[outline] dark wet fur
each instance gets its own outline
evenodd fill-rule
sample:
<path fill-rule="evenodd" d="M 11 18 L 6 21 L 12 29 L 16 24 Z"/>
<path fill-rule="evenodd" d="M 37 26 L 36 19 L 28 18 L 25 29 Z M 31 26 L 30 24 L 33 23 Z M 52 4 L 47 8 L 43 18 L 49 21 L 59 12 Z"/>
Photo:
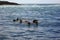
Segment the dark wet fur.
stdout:
<path fill-rule="evenodd" d="M 20 23 L 22 23 L 22 20 L 20 18 Z"/>
<path fill-rule="evenodd" d="M 27 23 L 29 27 L 31 24 L 30 22 Z"/>
<path fill-rule="evenodd" d="M 15 20 L 14 18 L 13 22 L 17 21 Z"/>
<path fill-rule="evenodd" d="M 33 20 L 33 23 L 37 24 L 35 25 L 38 26 L 38 20 Z"/>
<path fill-rule="evenodd" d="M 13 22 L 20 20 L 17 18 L 18 19 L 13 19 Z"/>

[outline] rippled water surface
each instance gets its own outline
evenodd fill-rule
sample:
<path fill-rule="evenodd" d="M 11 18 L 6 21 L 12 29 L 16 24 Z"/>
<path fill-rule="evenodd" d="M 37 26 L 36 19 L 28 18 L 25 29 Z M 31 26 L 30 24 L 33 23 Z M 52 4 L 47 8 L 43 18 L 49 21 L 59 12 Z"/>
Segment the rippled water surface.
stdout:
<path fill-rule="evenodd" d="M 60 5 L 30 5 L 30 8 L 29 5 L 28 5 L 24 7 L 19 6 L 21 7 L 16 6 L 18 7 L 0 7 L 0 40 L 60 40 Z M 25 24 L 21 24 L 18 22 L 13 22 L 13 19 L 17 19 L 16 18 L 22 19 L 21 18 L 31 21 L 35 19 L 37 19 L 39 22 L 38 26 L 35 26 L 35 24 L 30 24 L 32 25 L 28 26 Z"/>

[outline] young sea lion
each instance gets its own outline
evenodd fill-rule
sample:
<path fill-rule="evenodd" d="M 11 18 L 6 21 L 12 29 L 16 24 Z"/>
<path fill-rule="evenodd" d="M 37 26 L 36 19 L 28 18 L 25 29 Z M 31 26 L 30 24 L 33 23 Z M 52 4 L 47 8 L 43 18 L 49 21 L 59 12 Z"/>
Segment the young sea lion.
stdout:
<path fill-rule="evenodd" d="M 34 22 L 37 26 L 38 24 L 38 20 L 33 20 L 33 24 Z"/>

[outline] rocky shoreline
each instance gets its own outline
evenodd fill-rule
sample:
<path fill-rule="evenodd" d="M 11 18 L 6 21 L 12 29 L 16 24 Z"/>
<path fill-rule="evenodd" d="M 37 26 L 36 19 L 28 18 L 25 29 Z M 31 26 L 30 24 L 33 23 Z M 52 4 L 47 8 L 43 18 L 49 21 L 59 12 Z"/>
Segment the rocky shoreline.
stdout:
<path fill-rule="evenodd" d="M 0 5 L 20 5 L 20 4 L 12 2 L 4 1 L 0 1 Z"/>

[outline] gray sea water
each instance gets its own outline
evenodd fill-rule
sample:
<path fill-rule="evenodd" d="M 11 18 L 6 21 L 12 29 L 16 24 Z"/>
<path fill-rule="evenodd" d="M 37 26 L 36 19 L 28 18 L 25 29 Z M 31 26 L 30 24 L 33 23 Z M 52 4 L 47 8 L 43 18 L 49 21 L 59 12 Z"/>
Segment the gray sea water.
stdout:
<path fill-rule="evenodd" d="M 22 5 L 18 6 L 13 6 L 15 7 L 9 6 L 7 8 L 5 4 L 5 7 L 1 6 L 0 7 L 0 40 L 60 40 L 60 5 L 26 5 L 20 6 Z M 39 22 L 38 26 L 36 26 L 33 24 L 30 25 L 32 26 L 28 26 L 25 24 L 21 24 L 18 22 L 13 22 L 13 19 L 17 19 L 15 18 L 20 18 L 18 19 L 22 18 L 26 19 L 30 21 L 35 20 L 33 19 L 37 19 Z"/>

